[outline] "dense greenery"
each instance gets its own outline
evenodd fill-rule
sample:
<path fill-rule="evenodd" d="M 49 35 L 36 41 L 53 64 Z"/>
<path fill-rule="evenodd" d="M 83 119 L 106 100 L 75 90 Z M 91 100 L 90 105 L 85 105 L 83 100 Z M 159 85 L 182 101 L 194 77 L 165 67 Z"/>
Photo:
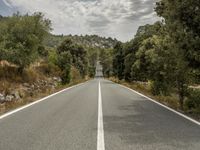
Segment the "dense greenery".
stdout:
<path fill-rule="evenodd" d="M 0 16 L 0 60 L 6 60 L 19 68 L 19 73 L 32 64 L 42 59 L 47 64 L 46 71 L 51 72 L 56 69 L 60 74 L 63 84 L 69 83 L 73 77 L 72 72 L 76 72 L 83 78 L 88 76 L 95 77 L 95 68 L 97 60 L 100 60 L 103 67 L 103 72 L 105 77 L 109 77 L 114 76 L 121 80 L 125 80 L 129 82 L 137 81 L 150 83 L 152 94 L 168 96 L 175 93 L 179 98 L 180 108 L 183 109 L 185 103 L 189 109 L 199 108 L 199 91 L 194 91 L 189 89 L 190 85 L 196 84 L 200 84 L 200 5 L 199 0 L 184 0 L 180 1 L 164 0 L 160 0 L 156 5 L 155 10 L 157 14 L 163 19 L 151 25 L 146 25 L 139 27 L 134 39 L 125 43 L 120 42 L 115 39 L 107 38 L 103 38 L 96 35 L 77 36 L 67 35 L 53 35 L 50 33 L 51 27 L 51 22 L 40 13 L 36 13 L 32 15 L 25 15 L 15 14 L 10 17 L 4 17 Z M 187 101 L 185 102 L 186 97 Z"/>
<path fill-rule="evenodd" d="M 12 16 L 13 17 L 8 17 L 1 19 L 0 24 L 0 59 L 6 60 L 15 64 L 19 66 L 19 72 L 23 72 L 24 68 L 28 66 L 37 59 L 38 54 L 38 50 L 42 44 L 42 42 L 46 34 L 50 31 L 50 27 L 51 23 L 48 19 L 45 19 L 43 15 L 40 13 L 36 13 L 30 16 L 28 14 L 23 16 L 17 13 Z"/>
<path fill-rule="evenodd" d="M 49 47 L 53 47 L 53 48 L 58 46 L 66 39 L 70 39 L 74 42 L 79 45 L 81 45 L 86 48 L 101 49 L 106 49 L 113 48 L 117 41 L 116 39 L 102 37 L 95 35 L 87 35 L 83 36 L 81 34 L 80 36 L 76 35 L 72 36 L 73 35 L 55 35 L 49 34 L 45 40 L 44 39 L 44 44 Z"/>
<path fill-rule="evenodd" d="M 80 73 L 83 78 L 87 75 L 88 71 L 88 66 L 87 51 L 82 46 L 75 44 L 71 39 L 67 39 L 57 48 L 58 58 L 58 63 L 60 67 L 64 72 L 63 73 L 63 77 L 61 78 L 66 78 L 68 79 L 64 80 L 63 79 L 64 83 L 69 83 L 70 81 L 70 65 L 71 65 L 75 67 L 79 70 Z"/>
<path fill-rule="evenodd" d="M 134 39 L 126 43 L 117 43 L 114 48 L 113 61 L 113 74 L 120 79 L 124 79 L 127 81 L 141 81 L 145 82 L 149 81 L 151 84 L 151 90 L 154 95 L 169 95 L 175 92 L 178 94 L 181 109 L 184 109 L 184 101 L 190 90 L 188 90 L 189 85 L 199 83 L 200 75 L 200 26 L 199 22 L 200 20 L 200 3 L 193 0 L 174 1 L 168 0 L 162 0 L 156 4 L 155 10 L 159 16 L 163 18 L 163 20 L 152 25 L 147 25 L 139 27 L 138 31 Z"/>
<path fill-rule="evenodd" d="M 77 36 L 67 35 L 69 36 L 59 35 L 53 35 L 50 33 L 51 29 L 51 24 L 50 20 L 46 19 L 42 13 L 36 13 L 32 15 L 22 15 L 18 13 L 12 16 L 6 17 L 0 16 L 0 61 L 5 60 L 14 65 L 18 68 L 18 73 L 22 74 L 25 69 L 36 62 L 42 62 L 41 67 L 43 67 L 43 71 L 48 75 L 53 74 L 60 75 L 64 84 L 70 82 L 73 77 L 72 74 L 74 73 L 78 76 L 80 75 L 82 79 L 87 76 L 94 77 L 95 75 L 95 69 L 97 60 L 101 59 L 102 63 L 104 63 L 105 72 L 108 76 L 112 74 L 108 71 L 113 67 L 106 64 L 112 64 L 112 59 L 110 59 L 112 56 L 111 52 L 113 47 L 117 41 L 116 39 L 107 38 L 103 38 L 96 35 Z"/>

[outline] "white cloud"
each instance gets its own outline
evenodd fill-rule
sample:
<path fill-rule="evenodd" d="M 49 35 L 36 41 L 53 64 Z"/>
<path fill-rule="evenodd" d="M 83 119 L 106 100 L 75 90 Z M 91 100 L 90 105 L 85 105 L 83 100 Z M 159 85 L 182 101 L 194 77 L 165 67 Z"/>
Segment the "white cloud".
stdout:
<path fill-rule="evenodd" d="M 7 5 L 12 7 L 24 13 L 32 13 L 36 11 L 43 12 L 45 16 L 52 20 L 54 31 L 52 31 L 56 34 L 97 34 L 103 36 L 110 36 L 115 37 L 123 41 L 128 40 L 133 37 L 137 28 L 141 21 L 143 24 L 144 20 L 140 20 L 145 18 L 145 23 L 152 23 L 156 18 L 153 14 L 153 4 L 156 0 L 136 0 L 138 1 L 130 0 L 55 0 L 4 0 Z"/>

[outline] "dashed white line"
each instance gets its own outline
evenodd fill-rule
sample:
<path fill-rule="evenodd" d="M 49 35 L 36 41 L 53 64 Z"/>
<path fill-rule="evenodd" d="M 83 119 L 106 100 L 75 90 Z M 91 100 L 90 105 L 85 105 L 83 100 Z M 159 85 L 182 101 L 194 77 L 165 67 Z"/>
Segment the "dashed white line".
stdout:
<path fill-rule="evenodd" d="M 98 89 L 98 120 L 97 135 L 97 150 L 105 150 L 104 136 L 104 132 L 103 119 L 102 103 L 101 88 L 101 84 L 99 80 Z"/>

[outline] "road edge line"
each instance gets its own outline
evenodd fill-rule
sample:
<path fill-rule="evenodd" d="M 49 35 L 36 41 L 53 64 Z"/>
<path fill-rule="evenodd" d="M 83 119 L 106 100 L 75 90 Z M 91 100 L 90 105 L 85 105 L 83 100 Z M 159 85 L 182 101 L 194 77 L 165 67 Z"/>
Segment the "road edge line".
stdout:
<path fill-rule="evenodd" d="M 104 136 L 104 132 L 103 117 L 102 102 L 101 88 L 101 84 L 99 80 L 98 87 L 98 120 L 97 135 L 97 150 L 105 150 L 105 145 Z"/>
<path fill-rule="evenodd" d="M 22 110 L 32 106 L 48 99 L 49 98 L 50 98 L 63 92 L 67 91 L 71 89 L 82 85 L 90 81 L 88 81 L 78 84 L 72 86 L 64 89 L 55 93 L 52 94 L 41 99 L 39 99 L 33 102 L 28 104 L 15 109 L 8 112 L 4 114 L 0 115 L 0 120 L 1 120 L 9 116 Z"/>
<path fill-rule="evenodd" d="M 184 118 L 200 126 L 200 122 L 199 122 L 196 120 L 192 119 L 192 118 L 181 113 L 163 104 L 145 95 L 141 93 L 130 88 L 120 84 L 114 83 L 116 84 L 133 92 L 145 98 L 158 105 L 165 108 L 166 109 Z"/>

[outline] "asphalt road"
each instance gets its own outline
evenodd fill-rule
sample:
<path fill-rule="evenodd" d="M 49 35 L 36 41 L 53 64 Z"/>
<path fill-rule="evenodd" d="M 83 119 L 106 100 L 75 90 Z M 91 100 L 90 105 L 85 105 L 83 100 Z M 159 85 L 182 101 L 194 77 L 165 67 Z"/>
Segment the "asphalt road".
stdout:
<path fill-rule="evenodd" d="M 63 92 L 22 110 L 0 119 L 0 150 L 105 150 L 187 150 L 200 150 L 200 126 L 164 108 L 129 90 L 109 81 L 101 79 L 95 79 L 86 83 Z M 100 139 L 100 147 L 96 145 Z M 102 115 L 100 111 L 97 110 L 102 109 Z"/>

